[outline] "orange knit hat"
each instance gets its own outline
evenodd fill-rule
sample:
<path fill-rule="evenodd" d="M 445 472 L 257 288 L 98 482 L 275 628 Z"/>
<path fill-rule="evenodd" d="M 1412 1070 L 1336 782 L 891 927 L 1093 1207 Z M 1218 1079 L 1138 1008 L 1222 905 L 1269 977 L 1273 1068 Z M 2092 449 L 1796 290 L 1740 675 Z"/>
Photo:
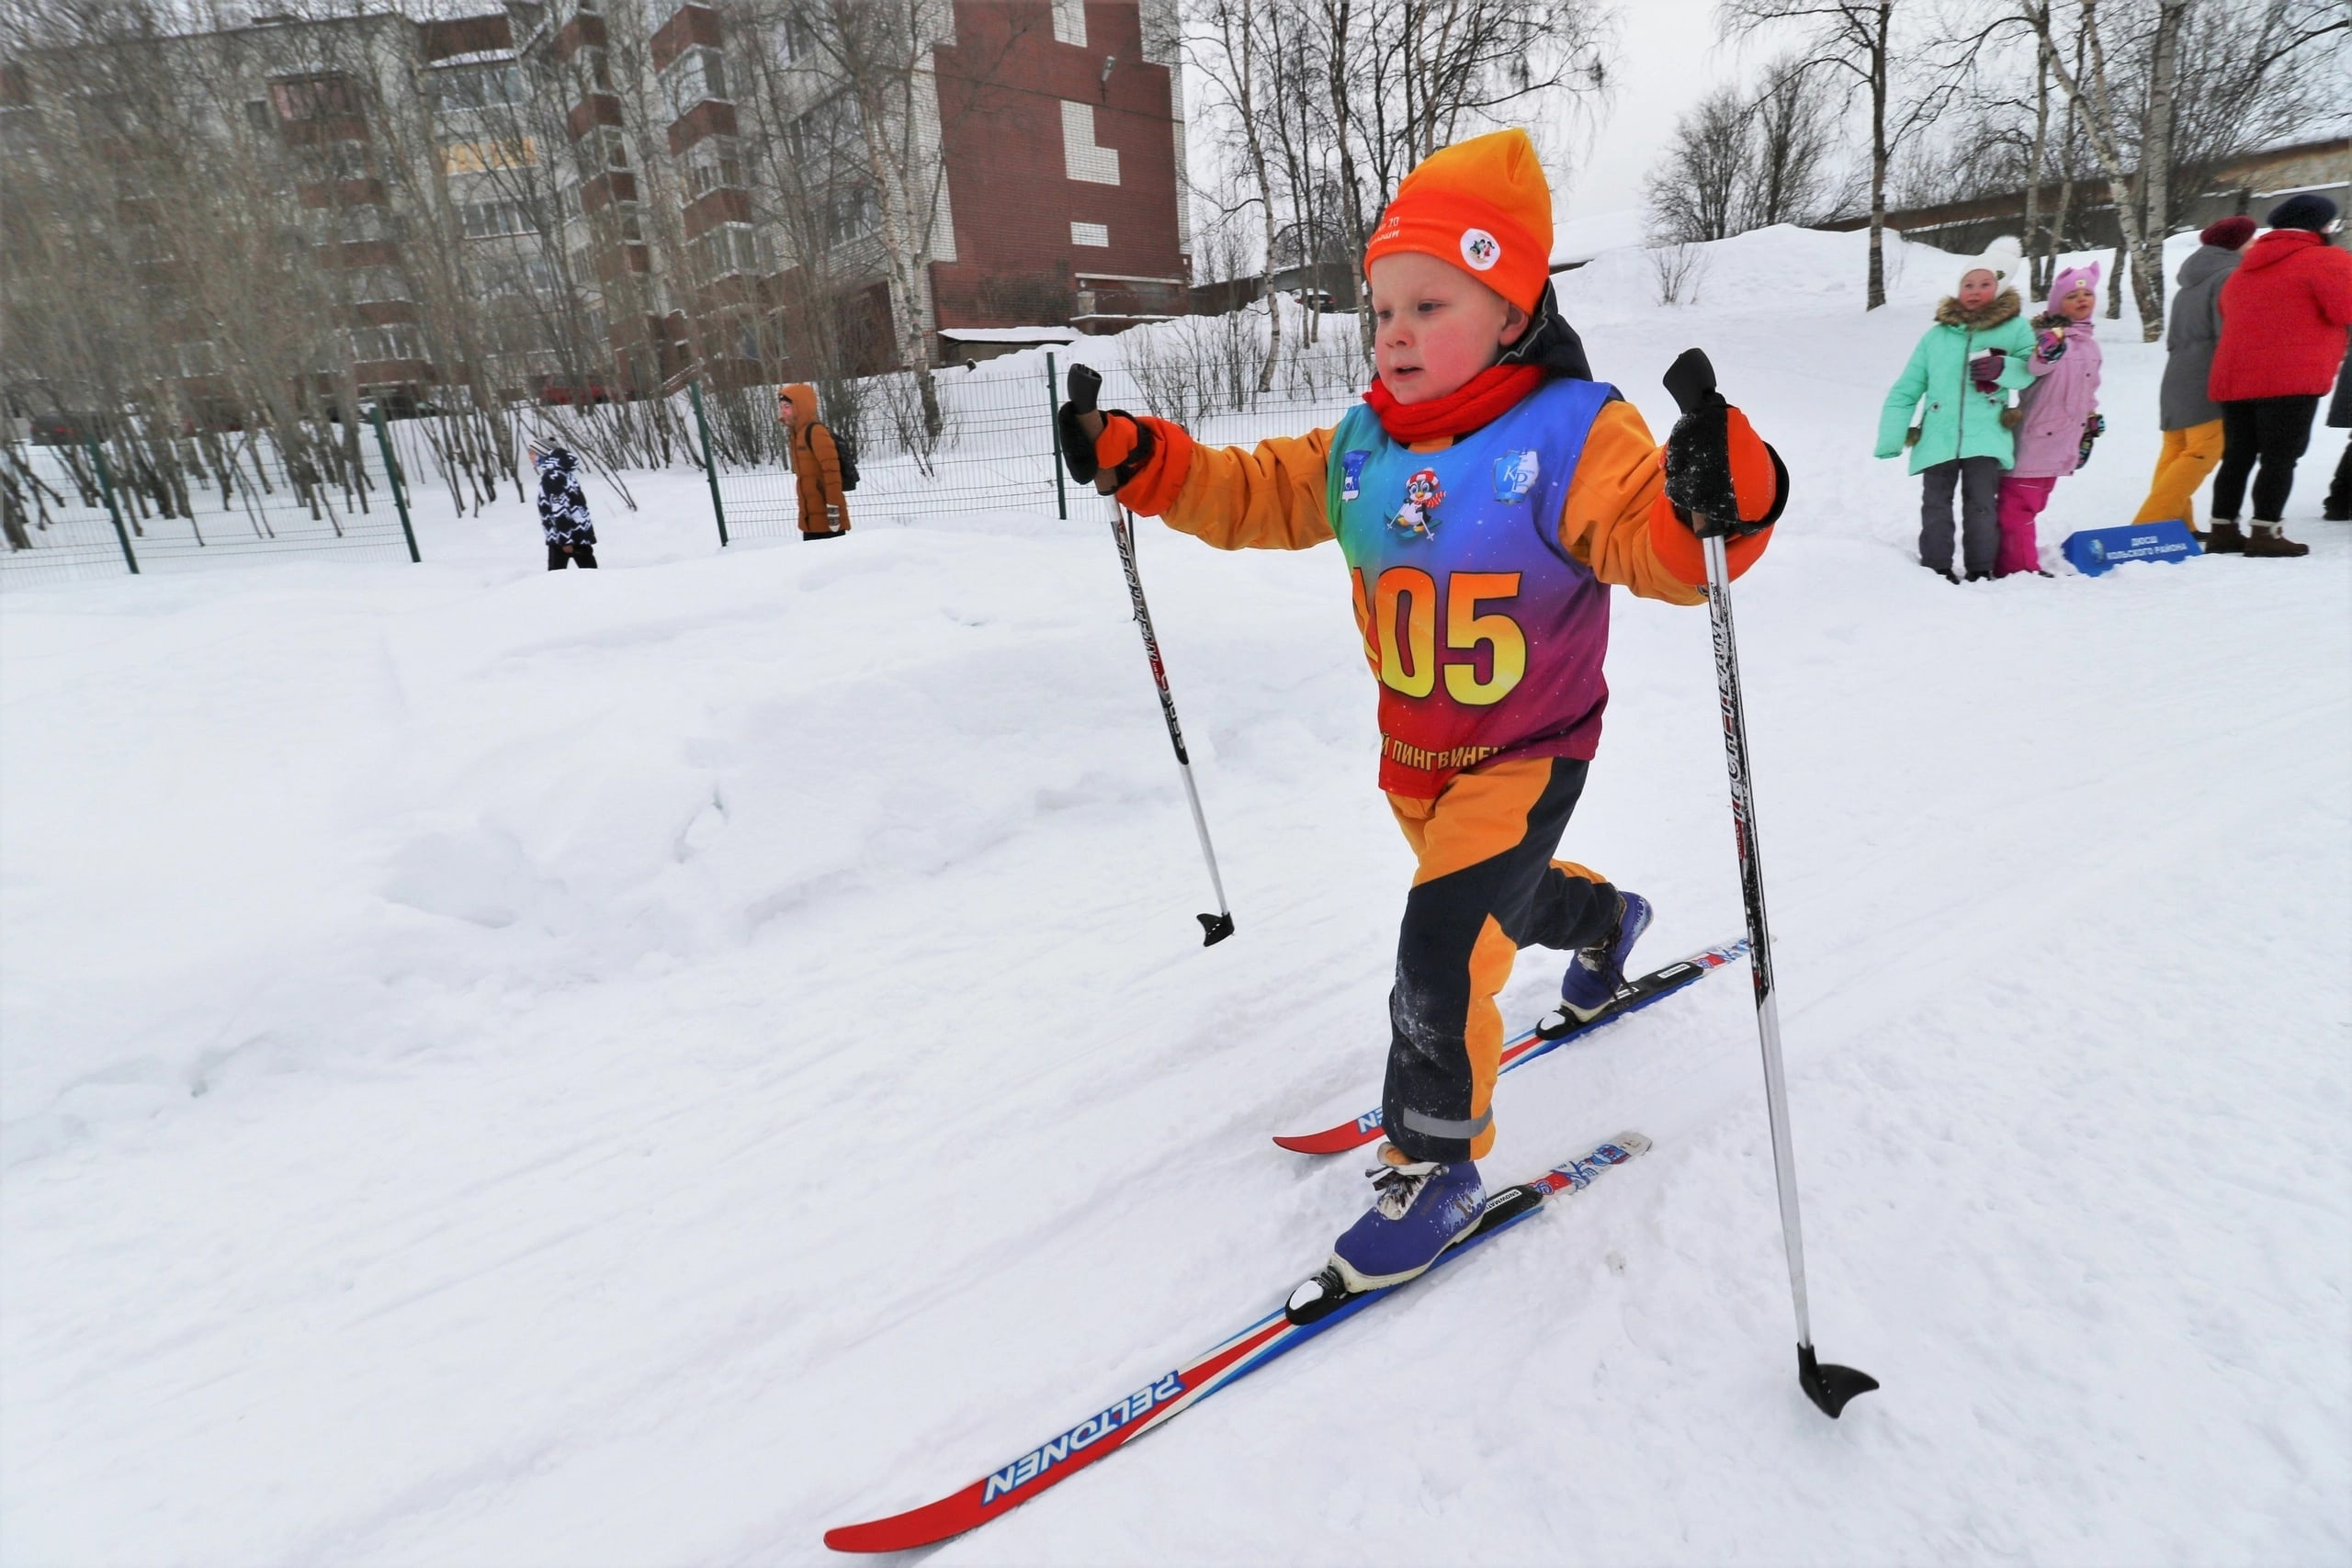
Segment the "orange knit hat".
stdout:
<path fill-rule="evenodd" d="M 1478 136 L 1434 152 L 1405 177 L 1366 246 L 1364 265 L 1391 252 L 1415 252 L 1432 255 L 1470 274 L 1521 308 L 1532 310 L 1547 281 L 1553 232 L 1551 195 L 1532 141 L 1524 131 L 1513 129 Z"/>

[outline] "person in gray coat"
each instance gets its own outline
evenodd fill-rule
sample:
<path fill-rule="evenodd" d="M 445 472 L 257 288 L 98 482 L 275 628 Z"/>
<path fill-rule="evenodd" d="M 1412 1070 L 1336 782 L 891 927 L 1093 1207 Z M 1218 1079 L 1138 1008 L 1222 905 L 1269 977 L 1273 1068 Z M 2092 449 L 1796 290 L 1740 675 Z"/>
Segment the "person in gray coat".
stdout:
<path fill-rule="evenodd" d="M 2330 489 L 2324 502 L 2323 516 L 2325 521 L 2352 522 L 2352 437 L 2347 437 L 2346 446 L 2338 462 Z M 2340 368 L 2326 418 L 2327 427 L 2352 429 L 2352 344 L 2348 344 L 2346 356 Z"/>
<path fill-rule="evenodd" d="M 2240 252 L 2257 228 L 2252 220 L 2242 216 L 2222 219 L 2200 231 L 2200 247 L 2185 260 L 2177 274 L 2166 333 L 2167 359 L 2160 388 L 2159 409 L 2163 442 L 2150 492 L 2133 522 L 2181 521 L 2194 532 L 2194 496 L 2224 452 L 2222 411 L 2209 393 L 2210 372 L 2221 334 L 2220 288 L 2238 265 Z"/>

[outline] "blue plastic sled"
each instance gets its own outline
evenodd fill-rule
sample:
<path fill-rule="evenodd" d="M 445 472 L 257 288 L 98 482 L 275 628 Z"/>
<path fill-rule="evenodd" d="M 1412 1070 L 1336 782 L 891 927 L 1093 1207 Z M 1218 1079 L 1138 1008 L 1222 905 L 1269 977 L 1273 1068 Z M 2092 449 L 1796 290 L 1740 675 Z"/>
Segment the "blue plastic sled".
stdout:
<path fill-rule="evenodd" d="M 2065 538 L 2061 548 L 2066 559 L 2085 575 L 2098 576 L 2120 562 L 2140 560 L 2178 562 L 2203 554 L 2185 521 L 2164 522 L 2078 531 Z"/>

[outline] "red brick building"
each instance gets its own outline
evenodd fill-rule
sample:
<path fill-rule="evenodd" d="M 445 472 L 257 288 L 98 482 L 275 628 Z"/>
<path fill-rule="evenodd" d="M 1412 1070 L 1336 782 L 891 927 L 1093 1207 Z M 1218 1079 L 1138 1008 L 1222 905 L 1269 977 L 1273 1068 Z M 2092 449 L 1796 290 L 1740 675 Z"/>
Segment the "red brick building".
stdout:
<path fill-rule="evenodd" d="M 958 0 L 956 42 L 938 51 L 937 76 L 952 242 L 931 267 L 938 328 L 1074 324 L 1094 331 L 1182 311 L 1191 270 L 1182 184 L 1184 119 L 1170 17 L 1129 0 Z"/>
<path fill-rule="evenodd" d="M 622 94 L 592 92 L 571 108 L 575 140 L 623 133 L 643 149 L 634 175 L 616 168 L 581 187 L 583 207 L 623 198 L 666 205 L 645 212 L 647 231 L 676 222 L 684 245 L 683 276 L 664 278 L 662 249 L 622 248 L 639 272 L 651 265 L 675 352 L 664 354 L 665 376 L 699 364 L 724 380 L 748 382 L 804 374 L 811 293 L 830 296 L 831 329 L 857 369 L 899 364 L 911 326 L 940 361 L 943 329 L 1069 326 L 1097 332 L 1185 310 L 1190 268 L 1183 175 L 1184 128 L 1175 0 L 950 0 L 934 10 L 943 35 L 911 65 L 916 102 L 932 114 L 922 125 L 886 125 L 882 138 L 913 166 L 893 169 L 908 196 L 901 230 L 913 237 L 915 286 L 894 291 L 884 241 L 882 181 L 861 170 L 863 125 L 842 106 L 860 94 L 842 73 L 838 45 L 776 11 L 713 0 L 572 0 L 551 51 L 560 60 L 584 50 L 640 57 L 657 82 L 655 123 L 626 126 Z M 783 189 L 778 170 L 812 161 L 803 137 L 822 141 L 833 170 L 825 191 Z M 617 233 L 601 233 L 595 250 L 607 254 Z"/>

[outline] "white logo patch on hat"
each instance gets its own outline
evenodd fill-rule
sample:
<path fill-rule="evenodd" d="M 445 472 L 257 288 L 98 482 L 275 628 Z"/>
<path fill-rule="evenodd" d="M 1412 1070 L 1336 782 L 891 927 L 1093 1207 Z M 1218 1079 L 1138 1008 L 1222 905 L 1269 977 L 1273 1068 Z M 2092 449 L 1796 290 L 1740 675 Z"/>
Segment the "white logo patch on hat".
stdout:
<path fill-rule="evenodd" d="M 1475 271 L 1483 272 L 1492 269 L 1501 258 L 1501 246 L 1494 235 L 1483 229 L 1472 228 L 1463 231 L 1459 242 L 1461 254 L 1467 265 Z"/>

